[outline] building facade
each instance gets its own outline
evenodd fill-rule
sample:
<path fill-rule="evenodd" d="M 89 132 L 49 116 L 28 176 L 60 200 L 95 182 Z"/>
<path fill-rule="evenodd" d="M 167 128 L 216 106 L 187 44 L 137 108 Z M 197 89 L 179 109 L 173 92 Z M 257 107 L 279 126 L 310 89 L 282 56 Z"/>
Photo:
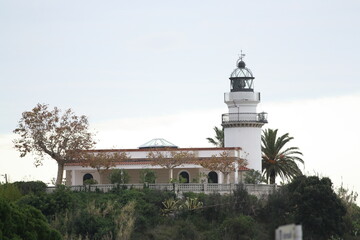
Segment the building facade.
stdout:
<path fill-rule="evenodd" d="M 215 183 L 238 183 L 243 181 L 244 173 L 250 169 L 261 171 L 261 128 L 267 121 L 267 117 L 266 113 L 257 113 L 256 109 L 260 101 L 260 92 L 254 92 L 253 82 L 254 78 L 252 72 L 246 66 L 241 55 L 236 68 L 231 74 L 230 79 L 230 92 L 225 93 L 224 100 L 228 107 L 228 113 L 222 115 L 222 124 L 224 131 L 224 148 L 179 148 L 173 144 L 163 139 L 154 139 L 142 145 L 137 149 L 115 149 L 93 150 L 87 152 L 95 156 L 100 153 L 113 154 L 118 153 L 124 154 L 128 157 L 118 161 L 114 160 L 112 169 L 125 169 L 129 176 L 129 183 L 139 183 L 141 178 L 142 171 L 146 169 L 152 170 L 156 175 L 156 183 L 168 183 L 171 181 L 184 181 L 187 183 L 202 183 L 206 182 Z M 86 179 L 93 179 L 100 184 L 110 184 L 109 175 L 111 171 L 105 168 L 96 169 L 89 166 L 84 160 L 65 164 L 66 178 L 66 184 L 74 186 L 83 184 Z M 153 159 L 149 156 L 155 152 L 165 155 L 169 153 L 190 153 L 194 156 L 188 161 L 176 166 L 171 167 L 160 164 L 155 164 Z M 226 167 L 220 160 L 224 160 L 224 155 L 226 155 L 226 160 L 232 163 Z M 208 160 L 208 164 L 201 164 Z M 244 164 L 244 159 L 247 163 L 246 167 Z"/>

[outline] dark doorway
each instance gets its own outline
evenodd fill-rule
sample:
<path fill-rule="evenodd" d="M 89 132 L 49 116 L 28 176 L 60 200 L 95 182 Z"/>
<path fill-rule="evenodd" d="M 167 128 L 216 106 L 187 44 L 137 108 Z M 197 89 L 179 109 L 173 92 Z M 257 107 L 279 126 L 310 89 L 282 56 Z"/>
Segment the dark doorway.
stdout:
<path fill-rule="evenodd" d="M 208 183 L 218 183 L 218 174 L 216 172 L 212 171 L 208 173 Z"/>
<path fill-rule="evenodd" d="M 183 171 L 179 174 L 179 182 L 182 183 L 189 183 L 189 174 L 187 172 Z"/>

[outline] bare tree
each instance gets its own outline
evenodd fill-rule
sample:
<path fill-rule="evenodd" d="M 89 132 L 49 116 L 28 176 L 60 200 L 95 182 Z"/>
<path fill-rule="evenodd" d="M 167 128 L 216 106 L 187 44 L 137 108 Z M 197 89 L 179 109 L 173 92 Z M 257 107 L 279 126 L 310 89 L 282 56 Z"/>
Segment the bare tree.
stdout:
<path fill-rule="evenodd" d="M 92 148 L 95 144 L 92 133 L 90 133 L 88 129 L 89 125 L 86 115 L 78 116 L 73 113 L 71 109 L 67 109 L 62 115 L 60 110 L 56 107 L 50 111 L 47 104 L 38 104 L 30 111 L 23 112 L 17 128 L 13 131 L 21 137 L 13 141 L 16 149 L 20 152 L 20 156 L 23 157 L 32 152 L 37 156 L 35 160 L 35 166 L 40 166 L 45 155 L 48 155 L 56 161 L 58 165 L 58 170 L 56 184 L 62 184 L 64 164 L 78 158 L 79 158 L 79 150 L 87 150 Z"/>
<path fill-rule="evenodd" d="M 239 158 L 231 157 L 229 151 L 224 151 L 217 155 L 212 155 L 210 158 L 202 159 L 199 158 L 196 163 L 207 169 L 211 171 L 220 171 L 224 176 L 224 180 L 225 178 L 228 184 L 228 177 L 230 173 L 231 173 L 238 169 L 236 169 L 235 161 L 237 161 L 237 163 L 238 167 L 247 165 L 247 161 L 244 159 Z"/>
<path fill-rule="evenodd" d="M 82 161 L 82 166 L 86 167 L 89 166 L 96 169 L 100 175 L 105 172 L 109 171 L 109 169 L 114 167 L 120 162 L 130 159 L 130 156 L 125 152 L 121 152 L 97 151 L 82 151 L 81 157 Z"/>
<path fill-rule="evenodd" d="M 173 177 L 173 169 L 186 163 L 191 163 L 195 161 L 195 154 L 194 152 L 186 151 L 177 151 L 171 148 L 167 148 L 163 149 L 157 149 L 153 151 L 150 151 L 147 156 L 151 161 L 151 165 L 156 166 L 160 166 L 169 170 L 169 180 L 172 181 Z"/>

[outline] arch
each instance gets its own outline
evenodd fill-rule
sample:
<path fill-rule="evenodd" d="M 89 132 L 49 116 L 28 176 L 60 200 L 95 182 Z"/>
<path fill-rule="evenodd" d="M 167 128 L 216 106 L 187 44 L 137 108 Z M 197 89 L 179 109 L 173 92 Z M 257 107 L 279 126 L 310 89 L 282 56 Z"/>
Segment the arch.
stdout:
<path fill-rule="evenodd" d="M 181 183 L 189 183 L 190 181 L 189 182 L 190 177 L 189 173 L 186 171 L 181 171 L 179 174 L 179 181 L 183 179 L 184 182 Z"/>
<path fill-rule="evenodd" d="M 218 174 L 214 171 L 212 171 L 208 173 L 208 183 L 218 183 Z"/>
<path fill-rule="evenodd" d="M 85 181 L 90 179 L 94 179 L 92 174 L 88 173 L 86 173 L 83 177 L 83 182 L 85 182 Z"/>

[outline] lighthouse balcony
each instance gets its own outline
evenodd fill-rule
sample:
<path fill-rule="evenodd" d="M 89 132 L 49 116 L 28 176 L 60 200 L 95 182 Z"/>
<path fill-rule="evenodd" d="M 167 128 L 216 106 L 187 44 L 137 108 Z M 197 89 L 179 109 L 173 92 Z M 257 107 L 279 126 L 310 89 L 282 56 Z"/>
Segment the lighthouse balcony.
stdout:
<path fill-rule="evenodd" d="M 249 122 L 263 123 L 267 123 L 267 113 L 263 112 L 261 113 L 232 113 L 222 114 L 222 122 L 223 124 L 230 123 Z"/>

